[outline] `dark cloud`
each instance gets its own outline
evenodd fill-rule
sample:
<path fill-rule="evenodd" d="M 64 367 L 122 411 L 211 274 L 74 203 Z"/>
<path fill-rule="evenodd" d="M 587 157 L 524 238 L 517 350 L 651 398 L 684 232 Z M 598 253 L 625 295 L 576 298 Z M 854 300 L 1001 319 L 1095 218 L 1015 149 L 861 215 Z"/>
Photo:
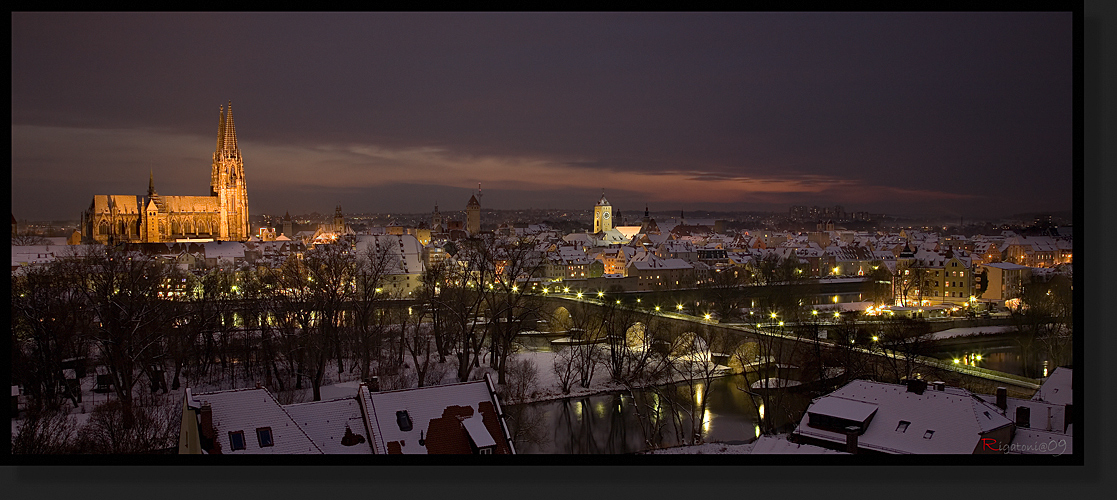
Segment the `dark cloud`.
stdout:
<path fill-rule="evenodd" d="M 578 208 L 594 201 L 593 185 L 617 191 L 637 204 L 650 199 L 683 206 L 686 202 L 650 180 L 689 171 L 693 181 L 835 184 L 839 189 L 792 189 L 695 201 L 733 209 L 756 204 L 783 211 L 787 205 L 838 202 L 853 209 L 872 204 L 877 211 L 992 214 L 1071 207 L 1072 27 L 1070 13 L 452 14 L 95 14 L 14 13 L 12 19 L 12 126 L 25 127 L 145 131 L 132 139 L 181 144 L 184 137 L 210 140 L 216 133 L 218 106 L 231 99 L 247 162 L 252 210 L 264 212 L 297 194 L 330 210 L 329 189 L 395 191 L 353 199 L 362 211 L 427 210 L 433 203 L 431 185 L 467 193 L 479 181 L 508 192 L 486 198 L 486 205 L 514 209 L 526 199 L 550 206 Z M 149 168 L 172 189 L 208 184 L 208 150 L 159 152 L 121 139 L 110 152 L 63 134 L 25 144 L 13 132 L 13 210 L 30 217 L 77 213 L 92 195 L 139 184 L 125 193 L 142 192 Z M 84 185 L 56 196 L 48 175 L 85 177 Z M 321 186 L 325 192 L 304 192 L 303 185 Z"/>

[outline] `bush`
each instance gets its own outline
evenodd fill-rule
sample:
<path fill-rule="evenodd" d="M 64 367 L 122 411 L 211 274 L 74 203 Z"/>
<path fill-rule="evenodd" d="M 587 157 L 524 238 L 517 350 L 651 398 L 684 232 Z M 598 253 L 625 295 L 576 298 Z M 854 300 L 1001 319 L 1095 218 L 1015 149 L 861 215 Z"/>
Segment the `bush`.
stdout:
<path fill-rule="evenodd" d="M 512 401 L 522 401 L 538 393 L 538 371 L 536 365 L 531 359 L 523 358 L 514 358 L 509 360 L 506 373 L 505 396 Z"/>
<path fill-rule="evenodd" d="M 181 406 L 175 397 L 154 397 L 149 401 L 136 404 L 133 408 L 133 427 L 125 429 L 123 423 L 123 408 L 119 401 L 114 400 L 98 405 L 91 413 L 89 422 L 81 428 L 80 436 L 77 443 L 77 451 L 83 453 L 138 454 L 159 453 L 169 448 L 177 447 L 181 424 Z"/>
<path fill-rule="evenodd" d="M 77 426 L 73 419 L 65 411 L 57 410 L 33 412 L 26 418 L 12 437 L 12 454 L 60 454 L 73 452 L 73 440 Z"/>

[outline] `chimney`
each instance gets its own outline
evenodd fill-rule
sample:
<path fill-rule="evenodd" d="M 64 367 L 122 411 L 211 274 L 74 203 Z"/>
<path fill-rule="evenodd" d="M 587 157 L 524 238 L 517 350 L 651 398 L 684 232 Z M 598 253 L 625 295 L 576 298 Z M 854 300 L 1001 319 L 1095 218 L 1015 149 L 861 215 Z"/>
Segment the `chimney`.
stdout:
<path fill-rule="evenodd" d="M 214 439 L 214 431 L 212 417 L 212 410 L 211 406 L 208 402 L 204 402 L 200 409 L 200 417 L 201 435 L 206 438 L 211 440 Z"/>
<path fill-rule="evenodd" d="M 1007 389 L 1004 387 L 998 387 L 996 390 L 996 406 L 1000 408 L 1004 412 L 1007 408 Z"/>
<path fill-rule="evenodd" d="M 257 389 L 261 389 L 262 387 L 261 383 L 260 382 L 256 382 L 255 384 L 255 388 Z"/>
<path fill-rule="evenodd" d="M 926 390 L 927 384 L 925 380 L 917 379 L 907 379 L 906 382 L 907 388 L 907 392 L 911 392 L 920 395 Z"/>
<path fill-rule="evenodd" d="M 942 381 L 935 381 L 933 384 L 936 391 L 944 392 L 946 384 Z"/>
<path fill-rule="evenodd" d="M 1023 406 L 1018 406 L 1016 409 L 1016 423 L 1017 427 L 1028 428 L 1030 427 L 1030 408 Z"/>
<path fill-rule="evenodd" d="M 858 436 L 861 429 L 857 426 L 852 426 L 852 425 L 845 428 L 846 436 L 846 451 L 851 454 L 856 454 L 858 449 Z"/>
<path fill-rule="evenodd" d="M 379 382 L 377 376 L 371 376 L 367 383 L 369 392 L 379 392 Z"/>

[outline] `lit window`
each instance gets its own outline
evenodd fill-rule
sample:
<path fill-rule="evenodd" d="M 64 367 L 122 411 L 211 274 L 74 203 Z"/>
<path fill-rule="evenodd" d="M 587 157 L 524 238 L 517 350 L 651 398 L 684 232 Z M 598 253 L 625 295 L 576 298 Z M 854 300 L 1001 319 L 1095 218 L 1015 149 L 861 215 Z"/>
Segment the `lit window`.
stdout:
<path fill-rule="evenodd" d="M 271 427 L 265 427 L 261 428 L 257 428 L 256 431 L 260 447 L 269 447 L 274 445 L 272 431 Z"/>
<path fill-rule="evenodd" d="M 229 432 L 230 447 L 232 451 L 241 450 L 246 449 L 246 443 L 243 431 L 237 431 L 233 432 Z"/>

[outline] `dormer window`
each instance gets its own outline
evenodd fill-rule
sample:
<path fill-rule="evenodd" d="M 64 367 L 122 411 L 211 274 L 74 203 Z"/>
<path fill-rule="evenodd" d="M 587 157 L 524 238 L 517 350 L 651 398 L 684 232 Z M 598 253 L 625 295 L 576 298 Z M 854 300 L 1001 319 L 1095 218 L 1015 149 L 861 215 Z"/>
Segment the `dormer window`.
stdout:
<path fill-rule="evenodd" d="M 233 451 L 246 449 L 246 443 L 243 431 L 229 431 L 230 449 Z"/>
<path fill-rule="evenodd" d="M 407 432 L 412 430 L 413 426 L 411 418 L 407 410 L 402 410 L 396 412 L 397 423 L 401 431 Z"/>

